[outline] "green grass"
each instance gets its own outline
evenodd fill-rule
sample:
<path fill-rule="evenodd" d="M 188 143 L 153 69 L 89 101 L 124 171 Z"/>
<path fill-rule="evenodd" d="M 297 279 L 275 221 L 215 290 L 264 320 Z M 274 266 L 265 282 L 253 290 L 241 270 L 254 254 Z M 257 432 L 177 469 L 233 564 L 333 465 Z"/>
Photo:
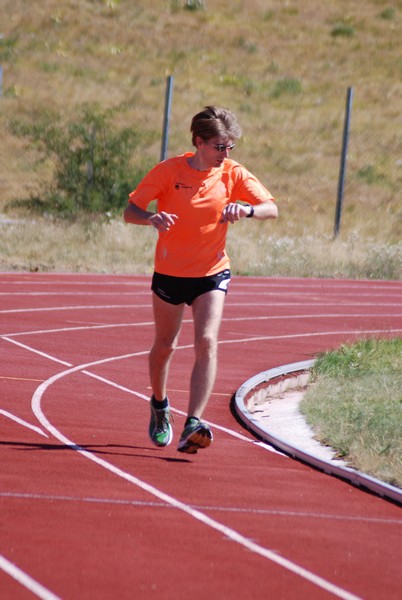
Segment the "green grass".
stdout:
<path fill-rule="evenodd" d="M 330 446 L 353 467 L 386 482 L 402 487 L 402 337 L 387 340 L 369 339 L 349 345 L 345 344 L 335 351 L 328 352 L 317 359 L 312 372 L 312 383 L 301 404 L 301 410 L 321 442 Z"/>

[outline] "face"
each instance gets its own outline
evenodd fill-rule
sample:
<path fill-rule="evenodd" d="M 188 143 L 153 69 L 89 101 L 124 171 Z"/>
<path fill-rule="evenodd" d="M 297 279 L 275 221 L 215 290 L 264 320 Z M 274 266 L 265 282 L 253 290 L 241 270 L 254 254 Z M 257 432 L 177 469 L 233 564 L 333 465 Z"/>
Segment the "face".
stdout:
<path fill-rule="evenodd" d="M 230 151 L 234 148 L 234 144 L 231 139 L 227 138 L 223 139 L 218 137 L 207 140 L 197 137 L 197 152 L 204 163 L 208 168 L 219 167 L 221 166 L 225 158 L 229 156 Z"/>

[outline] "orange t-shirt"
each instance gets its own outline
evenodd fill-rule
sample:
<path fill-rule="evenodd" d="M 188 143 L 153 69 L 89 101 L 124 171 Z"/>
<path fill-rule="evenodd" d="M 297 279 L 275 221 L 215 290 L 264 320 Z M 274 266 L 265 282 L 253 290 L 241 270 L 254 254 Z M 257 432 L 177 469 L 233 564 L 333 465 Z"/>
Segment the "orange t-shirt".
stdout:
<path fill-rule="evenodd" d="M 151 201 L 157 200 L 158 210 L 177 215 L 177 219 L 167 232 L 159 233 L 155 254 L 155 271 L 163 274 L 181 277 L 200 277 L 215 274 L 229 267 L 229 260 L 225 248 L 228 223 L 219 223 L 224 207 L 229 203 L 241 200 L 254 205 L 273 200 L 272 195 L 254 176 L 238 163 L 230 159 L 225 159 L 221 166 L 207 171 L 198 171 L 190 166 L 187 160 L 194 153 L 187 153 L 159 163 L 147 174 L 137 187 L 129 196 L 129 202 L 134 204 L 145 210 Z"/>

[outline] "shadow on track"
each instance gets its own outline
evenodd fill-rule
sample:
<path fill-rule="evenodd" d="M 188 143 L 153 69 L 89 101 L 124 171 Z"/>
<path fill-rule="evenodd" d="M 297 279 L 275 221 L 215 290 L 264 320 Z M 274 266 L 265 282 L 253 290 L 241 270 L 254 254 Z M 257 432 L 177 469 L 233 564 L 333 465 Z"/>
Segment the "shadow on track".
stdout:
<path fill-rule="evenodd" d="M 95 444 L 82 444 L 80 445 L 72 444 L 34 443 L 7 441 L 1 441 L 0 446 L 9 446 L 22 451 L 33 451 L 37 450 L 44 451 L 63 451 L 67 450 L 80 451 L 86 451 L 98 455 L 125 456 L 140 458 L 155 459 L 175 463 L 189 463 L 193 461 L 183 458 L 175 458 L 163 456 L 151 455 L 129 452 L 112 451 L 115 449 L 128 449 L 147 452 L 151 451 L 155 452 L 155 448 L 114 444 L 99 445 Z"/>

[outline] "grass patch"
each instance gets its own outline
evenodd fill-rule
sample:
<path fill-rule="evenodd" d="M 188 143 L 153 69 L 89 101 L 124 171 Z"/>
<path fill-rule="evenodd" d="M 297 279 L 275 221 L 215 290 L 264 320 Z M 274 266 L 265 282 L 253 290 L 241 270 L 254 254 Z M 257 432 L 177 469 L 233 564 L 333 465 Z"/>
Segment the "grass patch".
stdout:
<path fill-rule="evenodd" d="M 341 22 L 340 22 L 335 24 L 335 25 L 331 31 L 331 35 L 334 37 L 353 37 L 355 34 L 355 28 L 351 25 L 349 23 Z"/>
<path fill-rule="evenodd" d="M 386 7 L 380 14 L 380 18 L 384 19 L 385 20 L 394 20 L 395 18 L 395 9 L 392 7 Z"/>
<path fill-rule="evenodd" d="M 343 345 L 337 350 L 321 355 L 317 360 L 312 371 L 312 383 L 301 404 L 301 411 L 316 433 L 318 439 L 336 450 L 339 456 L 347 460 L 350 465 L 359 470 L 391 484 L 402 487 L 402 337 L 388 340 L 368 339 L 349 345 Z"/>
<path fill-rule="evenodd" d="M 281 79 L 274 84 L 273 88 L 271 93 L 272 97 L 276 99 L 284 95 L 296 95 L 300 94 L 302 90 L 302 86 L 299 80 L 292 78 L 286 77 Z"/>
<path fill-rule="evenodd" d="M 153 251 L 156 238 L 154 230 L 150 227 L 136 228 L 125 225 L 122 220 L 100 221 L 90 215 L 75 222 L 68 222 L 35 216 L 10 223 L 0 224 L 0 270 L 30 271 L 50 272 L 54 271 L 67 272 L 82 272 L 150 274 L 153 266 Z M 21 240 L 27 240 L 27 244 L 21 244 Z"/>
<path fill-rule="evenodd" d="M 18 40 L 18 36 L 14 35 L 10 37 L 0 37 L 0 61 L 6 61 L 10 60 L 13 56 L 15 52 Z"/>
<path fill-rule="evenodd" d="M 241 221 L 229 229 L 227 246 L 232 265 L 233 272 L 244 275 L 264 276 L 311 277 L 332 277 L 354 279 L 402 279 L 402 249 L 400 245 L 394 245 L 361 236 L 356 233 L 344 239 L 333 240 L 332 236 L 321 233 L 318 225 L 316 233 L 307 234 L 301 229 L 286 233 L 286 223 L 273 222 L 261 223 L 254 222 L 252 228 L 247 221 Z"/>
<path fill-rule="evenodd" d="M 106 214 L 100 219 L 92 214 L 73 220 L 63 221 L 53 216 L 39 216 L 33 209 L 29 215 L 24 209 L 19 220 L 0 222 L 0 271 L 16 270 L 65 271 L 151 274 L 156 236 L 153 228 L 125 225 L 120 215 L 116 218 L 112 213 Z M 231 258 L 232 270 L 235 275 L 306 277 L 373 279 L 402 279 L 402 268 L 401 251 L 399 247 L 353 237 L 344 241 L 336 240 L 324 235 L 290 237 L 275 230 L 275 223 L 260 223 L 243 220 L 229 228 L 228 243 L 228 253 Z"/>

